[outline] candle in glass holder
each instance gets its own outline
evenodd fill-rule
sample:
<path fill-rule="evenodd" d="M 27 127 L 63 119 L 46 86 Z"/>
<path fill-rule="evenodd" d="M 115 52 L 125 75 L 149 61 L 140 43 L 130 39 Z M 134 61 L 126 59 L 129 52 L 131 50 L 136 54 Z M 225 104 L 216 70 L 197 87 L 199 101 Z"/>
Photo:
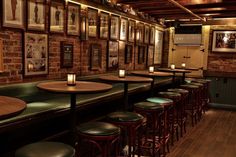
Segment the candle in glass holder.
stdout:
<path fill-rule="evenodd" d="M 68 73 L 67 76 L 67 85 L 70 86 L 75 86 L 76 84 L 76 74 L 74 73 Z"/>
<path fill-rule="evenodd" d="M 171 64 L 171 69 L 174 70 L 175 69 L 175 65 L 173 64 Z"/>
<path fill-rule="evenodd" d="M 154 71 L 154 66 L 150 66 L 149 69 L 149 73 L 153 73 Z"/>
<path fill-rule="evenodd" d="M 119 71 L 119 76 L 120 78 L 124 78 L 125 76 L 125 70 L 121 69 Z"/>
<path fill-rule="evenodd" d="M 181 65 L 182 68 L 185 68 L 186 66 L 185 62 L 184 64 L 183 62 Z"/>

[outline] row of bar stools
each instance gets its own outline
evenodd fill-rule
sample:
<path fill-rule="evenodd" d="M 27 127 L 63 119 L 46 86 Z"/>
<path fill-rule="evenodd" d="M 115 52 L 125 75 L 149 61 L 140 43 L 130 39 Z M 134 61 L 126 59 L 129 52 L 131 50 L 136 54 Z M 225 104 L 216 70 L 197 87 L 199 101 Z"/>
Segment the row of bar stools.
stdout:
<path fill-rule="evenodd" d="M 161 132 L 160 140 L 163 150 L 163 156 L 165 156 L 166 152 L 166 146 L 169 153 L 169 145 L 170 129 L 169 130 L 170 122 L 170 115 L 171 109 L 173 105 L 173 100 L 165 98 L 157 97 L 152 97 L 147 99 L 148 103 L 149 102 L 155 103 L 162 106 L 164 110 L 164 112 L 161 124 L 161 130 L 164 130 L 162 131 Z"/>
<path fill-rule="evenodd" d="M 174 142 L 174 134 L 176 134 L 176 138 L 178 142 L 179 138 L 178 131 L 178 123 L 179 113 L 176 111 L 180 108 L 181 98 L 181 94 L 174 92 L 160 92 L 157 94 L 161 97 L 166 98 L 173 100 L 173 104 L 169 109 L 170 112 L 169 117 L 170 119 L 169 120 L 171 136 L 171 142 L 172 146 Z"/>
<path fill-rule="evenodd" d="M 79 150 L 82 146 L 82 142 L 86 142 L 90 144 L 90 146 L 95 146 L 95 148 L 98 148 L 100 153 L 103 154 L 100 156 L 105 157 L 109 157 L 111 154 L 111 152 L 116 152 L 113 155 L 117 157 L 119 152 L 118 151 L 118 144 L 120 136 L 120 128 L 112 124 L 104 122 L 90 122 L 79 125 L 77 128 L 78 130 L 79 140 L 80 138 L 80 143 L 78 144 L 78 148 L 79 156 L 83 157 Z M 90 149 L 92 150 L 88 150 L 91 156 L 93 157 L 98 152 L 94 152 L 92 151 L 96 149 Z M 90 155 L 86 154 L 86 157 Z M 113 149 L 112 147 L 113 145 Z"/>
<path fill-rule="evenodd" d="M 144 151 L 146 151 L 150 152 L 150 155 L 154 157 L 155 157 L 158 151 L 160 155 L 160 151 L 159 150 L 161 146 L 161 140 L 160 138 L 162 133 L 161 124 L 161 117 L 163 114 L 164 109 L 163 106 L 160 105 L 155 103 L 147 102 L 141 102 L 134 104 L 134 111 L 144 116 L 146 120 L 145 121 L 145 122 L 142 134 L 141 147 L 140 147 L 143 151 L 142 150 L 142 155 L 146 155 L 144 153 Z"/>
<path fill-rule="evenodd" d="M 123 132 L 123 142 L 122 149 L 124 145 L 127 146 L 128 146 L 128 157 L 134 156 L 135 154 L 135 150 L 137 150 L 138 154 L 139 157 L 140 155 L 140 138 L 136 138 L 140 128 L 142 126 L 144 118 L 142 115 L 136 113 L 130 112 L 113 112 L 107 116 L 108 121 L 120 127 Z M 135 149 L 136 145 L 136 140 L 137 142 L 137 149 Z M 138 137 L 140 136 L 139 134 Z"/>
<path fill-rule="evenodd" d="M 57 142 L 36 142 L 38 143 L 33 143 L 22 147 L 17 150 L 15 154 L 15 157 L 75 157 L 75 152 L 74 148 L 66 144 Z"/>
<path fill-rule="evenodd" d="M 187 118 L 185 112 L 185 107 L 187 103 L 189 92 L 189 91 L 184 89 L 178 88 L 171 88 L 173 89 L 168 89 L 167 91 L 179 93 L 181 94 L 181 102 L 180 102 L 178 107 L 177 110 L 179 116 L 178 117 L 178 122 L 180 129 L 180 135 L 182 138 L 183 134 L 183 129 L 186 134 L 186 122 Z"/>

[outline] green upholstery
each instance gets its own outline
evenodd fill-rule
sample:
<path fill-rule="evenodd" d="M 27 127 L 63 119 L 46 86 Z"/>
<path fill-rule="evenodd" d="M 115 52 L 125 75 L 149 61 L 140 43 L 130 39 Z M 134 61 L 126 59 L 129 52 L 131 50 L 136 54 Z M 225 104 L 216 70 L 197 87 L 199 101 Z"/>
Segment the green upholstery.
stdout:
<path fill-rule="evenodd" d="M 188 90 L 183 89 L 179 88 L 171 88 L 173 89 L 168 89 L 168 91 L 173 92 L 182 93 L 180 94 L 185 94 L 189 93 Z"/>
<path fill-rule="evenodd" d="M 135 122 L 139 121 L 143 119 L 143 116 L 137 113 L 131 112 L 114 112 L 112 113 L 107 116 L 108 120 L 115 122 Z"/>
<path fill-rule="evenodd" d="M 79 133 L 88 135 L 93 136 L 109 136 L 116 135 L 120 133 L 120 128 L 112 124 L 104 122 L 87 122 L 89 123 L 85 123 L 78 126 L 77 129 L 79 132 Z"/>
<path fill-rule="evenodd" d="M 152 110 L 157 110 L 162 111 L 164 109 L 163 106 L 160 105 L 156 103 L 148 102 L 141 102 L 134 104 L 134 107 L 143 109 Z"/>
<path fill-rule="evenodd" d="M 162 95 L 166 95 L 170 97 L 181 97 L 181 94 L 174 92 L 160 92 L 157 94 Z"/>
<path fill-rule="evenodd" d="M 204 85 L 200 83 L 198 83 L 192 82 L 188 84 L 193 85 L 201 87 Z"/>
<path fill-rule="evenodd" d="M 35 143 L 27 145 L 17 150 L 15 154 L 15 157 L 74 157 L 75 155 L 75 149 L 70 146 L 62 143 L 54 142 L 37 142 L 39 143 Z"/>
<path fill-rule="evenodd" d="M 194 89 L 198 89 L 198 86 L 191 84 L 183 84 L 185 85 L 180 85 L 180 87 L 185 88 Z"/>
<path fill-rule="evenodd" d="M 165 98 L 159 97 L 152 97 L 147 99 L 148 102 L 152 102 L 160 105 L 170 105 L 168 104 L 173 103 L 173 100 Z"/>

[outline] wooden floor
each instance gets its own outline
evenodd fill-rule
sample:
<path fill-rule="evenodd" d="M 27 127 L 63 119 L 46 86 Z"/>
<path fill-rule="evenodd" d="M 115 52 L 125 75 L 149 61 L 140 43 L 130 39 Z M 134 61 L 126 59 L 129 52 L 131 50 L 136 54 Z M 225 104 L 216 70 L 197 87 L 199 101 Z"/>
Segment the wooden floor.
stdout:
<path fill-rule="evenodd" d="M 207 111 L 200 122 L 194 127 L 188 127 L 187 133 L 179 141 L 175 142 L 173 147 L 171 147 L 170 153 L 167 154 L 167 157 L 236 157 L 236 112 L 230 111 L 219 110 L 215 110 L 211 109 L 212 110 Z"/>

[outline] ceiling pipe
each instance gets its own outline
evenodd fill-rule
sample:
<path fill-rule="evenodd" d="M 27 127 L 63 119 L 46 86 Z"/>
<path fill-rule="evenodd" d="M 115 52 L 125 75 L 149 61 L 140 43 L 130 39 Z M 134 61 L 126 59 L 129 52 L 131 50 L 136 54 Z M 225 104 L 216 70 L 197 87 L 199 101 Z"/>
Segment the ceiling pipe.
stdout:
<path fill-rule="evenodd" d="M 201 17 L 198 15 L 192 12 L 192 11 L 185 7 L 180 4 L 174 0 L 168 0 L 169 2 L 180 8 L 194 16 L 203 21 L 206 22 L 206 19 Z"/>

